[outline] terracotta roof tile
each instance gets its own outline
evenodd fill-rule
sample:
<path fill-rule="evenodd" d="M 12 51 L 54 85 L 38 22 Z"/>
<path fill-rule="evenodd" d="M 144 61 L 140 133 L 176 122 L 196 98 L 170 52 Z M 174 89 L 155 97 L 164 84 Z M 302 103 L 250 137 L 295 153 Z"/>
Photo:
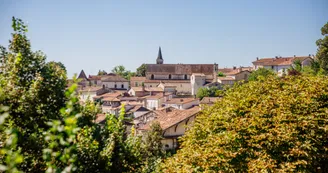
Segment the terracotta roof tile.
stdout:
<path fill-rule="evenodd" d="M 155 74 L 189 74 L 196 73 L 213 74 L 214 68 L 214 64 L 146 64 L 146 73 Z"/>
<path fill-rule="evenodd" d="M 292 57 L 284 57 L 268 58 L 263 58 L 256 60 L 258 61 L 251 62 L 255 65 L 262 65 L 266 66 L 275 65 L 290 65 L 296 60 L 300 60 L 302 61 L 308 58 L 312 58 L 309 56 L 296 56 Z"/>
<path fill-rule="evenodd" d="M 159 122 L 162 129 L 165 130 L 178 123 L 196 114 L 200 111 L 200 108 L 197 106 L 195 106 L 191 108 L 186 110 L 181 110 L 173 108 L 167 108 L 159 111 L 154 111 L 158 116 L 154 121 L 155 121 Z M 150 126 L 151 123 L 153 123 L 153 120 L 152 122 L 149 122 L 144 126 L 140 129 L 148 130 Z M 169 111 L 166 111 L 164 110 L 168 110 Z"/>
<path fill-rule="evenodd" d="M 172 99 L 164 103 L 167 104 L 184 104 L 194 101 L 199 101 L 199 99 L 191 98 L 172 98 Z"/>
<path fill-rule="evenodd" d="M 163 83 L 190 83 L 190 80 L 147 80 L 143 83 L 158 83 L 158 84 L 162 82 Z"/>

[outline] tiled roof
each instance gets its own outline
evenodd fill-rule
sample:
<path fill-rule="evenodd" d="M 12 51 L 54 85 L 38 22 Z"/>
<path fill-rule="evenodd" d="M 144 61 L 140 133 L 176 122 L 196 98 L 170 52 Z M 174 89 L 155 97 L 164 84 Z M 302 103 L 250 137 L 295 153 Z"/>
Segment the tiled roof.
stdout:
<path fill-rule="evenodd" d="M 128 80 L 123 78 L 124 77 L 122 77 L 118 75 L 105 75 L 107 76 L 102 76 L 102 82 L 128 82 Z"/>
<path fill-rule="evenodd" d="M 146 64 L 146 73 L 149 74 L 187 74 L 191 75 L 192 73 L 196 73 L 213 74 L 214 68 L 214 64 Z"/>
<path fill-rule="evenodd" d="M 221 99 L 221 97 L 204 97 L 201 101 L 200 103 L 203 104 L 212 104 Z"/>
<path fill-rule="evenodd" d="M 145 81 L 146 79 L 146 77 L 132 77 L 131 76 L 130 81 Z"/>
<path fill-rule="evenodd" d="M 145 87 L 143 91 L 143 88 L 144 87 L 131 87 L 131 89 L 137 92 L 142 92 L 142 91 L 148 92 L 152 91 L 156 92 L 160 92 L 164 90 L 163 89 L 159 87 Z"/>
<path fill-rule="evenodd" d="M 101 87 L 84 87 L 80 89 L 80 91 L 85 92 L 95 92 L 103 88 Z"/>
<path fill-rule="evenodd" d="M 190 80 L 147 80 L 143 83 L 158 83 L 158 84 L 162 82 L 163 83 L 190 83 Z"/>
<path fill-rule="evenodd" d="M 103 123 L 101 122 L 105 121 L 106 117 L 106 114 L 98 114 L 97 113 L 95 122 L 98 123 Z"/>
<path fill-rule="evenodd" d="M 190 98 L 172 98 L 172 99 L 164 103 L 167 104 L 185 104 L 190 102 L 199 100 L 200 99 Z"/>
<path fill-rule="evenodd" d="M 205 74 L 203 73 L 192 73 L 192 75 L 197 76 L 205 76 Z"/>
<path fill-rule="evenodd" d="M 111 97 L 115 97 L 116 98 L 122 95 L 122 92 L 116 92 L 112 93 L 106 93 L 101 95 L 95 96 L 92 98 L 97 99 Z"/>
<path fill-rule="evenodd" d="M 305 59 L 310 58 L 312 58 L 309 56 L 296 56 L 292 57 L 284 57 L 268 58 L 263 58 L 256 60 L 258 61 L 251 62 L 255 65 L 262 65 L 266 66 L 279 65 L 290 65 L 296 60 L 304 61 Z"/>
<path fill-rule="evenodd" d="M 191 108 L 186 110 L 181 110 L 173 108 L 168 108 L 156 111 L 153 111 L 158 115 L 157 119 L 153 120 L 159 122 L 162 129 L 165 130 L 190 117 L 195 115 L 196 114 L 200 111 L 200 108 L 197 106 L 195 106 Z M 148 130 L 150 126 L 151 123 L 153 123 L 153 121 L 151 122 L 149 122 L 144 126 L 140 129 Z"/>
<path fill-rule="evenodd" d="M 234 81 L 235 79 L 231 77 L 217 77 L 218 80 L 223 81 Z"/>

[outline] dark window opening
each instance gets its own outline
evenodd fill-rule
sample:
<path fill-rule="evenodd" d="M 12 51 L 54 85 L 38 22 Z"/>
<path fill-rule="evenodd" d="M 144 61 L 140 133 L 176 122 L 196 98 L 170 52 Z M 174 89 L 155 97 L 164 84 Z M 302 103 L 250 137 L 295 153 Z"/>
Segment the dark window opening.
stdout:
<path fill-rule="evenodd" d="M 169 79 L 171 79 L 171 74 L 169 74 Z"/>
<path fill-rule="evenodd" d="M 117 88 L 117 84 L 116 85 L 115 83 L 114 88 Z"/>
<path fill-rule="evenodd" d="M 187 75 L 184 75 L 184 79 L 187 80 Z"/>
<path fill-rule="evenodd" d="M 154 75 L 152 73 L 151 78 L 152 79 L 154 79 Z"/>
<path fill-rule="evenodd" d="M 124 88 L 124 84 L 123 85 L 122 83 L 121 88 Z"/>

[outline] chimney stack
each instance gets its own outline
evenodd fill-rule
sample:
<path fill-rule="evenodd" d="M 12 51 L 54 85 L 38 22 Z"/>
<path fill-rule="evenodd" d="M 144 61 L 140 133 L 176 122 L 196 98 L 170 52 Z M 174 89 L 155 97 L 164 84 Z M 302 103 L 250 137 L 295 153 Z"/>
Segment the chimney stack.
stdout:
<path fill-rule="evenodd" d="M 236 66 L 233 66 L 233 70 L 237 69 L 236 68 Z"/>
<path fill-rule="evenodd" d="M 256 56 L 256 60 L 259 60 L 258 56 L 257 58 Z"/>

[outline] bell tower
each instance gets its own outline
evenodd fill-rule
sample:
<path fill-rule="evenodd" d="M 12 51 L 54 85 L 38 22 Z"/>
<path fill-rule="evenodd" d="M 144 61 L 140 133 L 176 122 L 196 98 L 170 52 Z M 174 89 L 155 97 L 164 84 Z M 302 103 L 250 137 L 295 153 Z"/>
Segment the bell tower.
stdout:
<path fill-rule="evenodd" d="M 156 60 L 156 64 L 163 64 L 164 60 L 163 60 L 161 51 L 161 47 L 159 47 L 159 49 L 158 56 Z"/>

